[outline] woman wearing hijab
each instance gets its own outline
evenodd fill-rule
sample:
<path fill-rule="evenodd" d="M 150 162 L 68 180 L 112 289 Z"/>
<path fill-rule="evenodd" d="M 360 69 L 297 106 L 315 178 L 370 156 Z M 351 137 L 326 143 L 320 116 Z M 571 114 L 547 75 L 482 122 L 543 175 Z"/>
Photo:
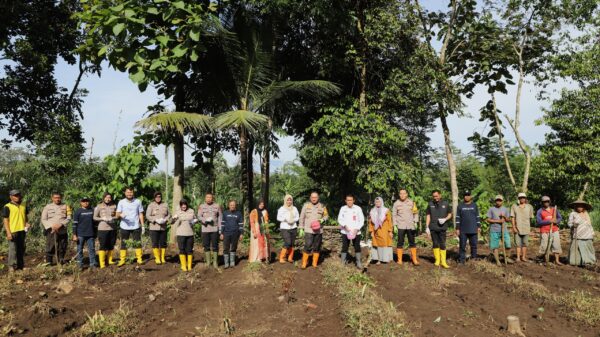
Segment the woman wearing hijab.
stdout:
<path fill-rule="evenodd" d="M 375 207 L 372 208 L 369 214 L 369 231 L 371 234 L 372 243 L 371 254 L 372 259 L 378 261 L 377 264 L 390 262 L 393 258 L 393 250 L 392 246 L 393 236 L 393 231 L 391 213 L 384 205 L 384 200 L 380 197 L 375 198 Z"/>
<path fill-rule="evenodd" d="M 294 247 L 294 243 L 296 239 L 299 216 L 299 213 L 297 209 L 293 204 L 293 197 L 287 193 L 284 198 L 284 204 L 279 209 L 277 215 L 277 219 L 280 223 L 280 230 L 284 243 L 280 254 L 279 261 L 281 263 L 285 263 L 287 255 L 287 262 L 293 263 Z"/>
<path fill-rule="evenodd" d="M 262 260 L 268 260 L 270 253 L 270 249 L 268 243 L 268 239 L 267 226 L 269 222 L 269 216 L 265 206 L 265 202 L 261 199 L 258 204 L 258 207 L 251 212 L 249 218 L 251 235 L 250 236 L 250 245 L 248 262 L 259 262 Z"/>
<path fill-rule="evenodd" d="M 572 239 L 568 255 L 569 264 L 577 266 L 582 266 L 588 264 L 596 264 L 595 250 L 593 245 L 594 231 L 589 213 L 588 211 L 591 210 L 592 206 L 583 200 L 577 200 L 569 205 L 569 206 L 575 210 L 569 214 L 568 225 L 572 231 Z"/>

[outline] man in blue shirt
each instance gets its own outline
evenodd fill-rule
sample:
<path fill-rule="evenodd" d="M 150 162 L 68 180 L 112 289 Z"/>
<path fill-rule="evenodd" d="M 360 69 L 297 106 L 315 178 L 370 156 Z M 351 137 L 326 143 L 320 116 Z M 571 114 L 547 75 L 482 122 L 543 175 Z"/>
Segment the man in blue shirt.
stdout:
<path fill-rule="evenodd" d="M 81 208 L 77 209 L 74 214 L 72 227 L 73 231 L 73 241 L 77 242 L 77 254 L 80 268 L 83 269 L 83 248 L 87 243 L 89 259 L 89 264 L 91 268 L 96 267 L 95 250 L 95 245 L 96 229 L 94 225 L 93 217 L 94 209 L 90 207 L 90 199 L 87 197 L 83 197 L 80 201 Z"/>
<path fill-rule="evenodd" d="M 125 199 L 120 200 L 117 206 L 116 217 L 120 219 L 120 233 L 121 237 L 120 250 L 120 260 L 118 266 L 122 266 L 125 264 L 127 255 L 127 248 L 126 241 L 132 238 L 138 265 L 143 263 L 142 259 L 141 236 L 144 230 L 144 210 L 141 201 L 138 199 L 134 198 L 134 189 L 128 186 L 125 190 Z"/>
<path fill-rule="evenodd" d="M 459 263 L 464 264 L 466 259 L 466 246 L 468 241 L 471 248 L 471 258 L 477 258 L 477 253 L 478 233 L 480 233 L 481 228 L 479 212 L 476 203 L 472 201 L 471 191 L 465 191 L 463 195 L 464 202 L 458 205 L 455 221 L 456 225 L 456 232 L 460 239 L 459 248 Z"/>

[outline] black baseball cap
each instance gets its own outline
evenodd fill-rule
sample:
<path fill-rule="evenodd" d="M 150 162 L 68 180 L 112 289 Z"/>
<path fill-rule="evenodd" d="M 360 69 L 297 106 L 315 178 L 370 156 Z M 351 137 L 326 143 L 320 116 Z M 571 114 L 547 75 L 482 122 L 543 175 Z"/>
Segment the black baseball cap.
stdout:
<path fill-rule="evenodd" d="M 470 190 L 466 190 L 463 192 L 463 196 L 471 196 L 471 192 Z"/>
<path fill-rule="evenodd" d="M 88 197 L 83 197 L 79 200 L 82 202 L 86 201 L 90 201 L 90 198 Z"/>

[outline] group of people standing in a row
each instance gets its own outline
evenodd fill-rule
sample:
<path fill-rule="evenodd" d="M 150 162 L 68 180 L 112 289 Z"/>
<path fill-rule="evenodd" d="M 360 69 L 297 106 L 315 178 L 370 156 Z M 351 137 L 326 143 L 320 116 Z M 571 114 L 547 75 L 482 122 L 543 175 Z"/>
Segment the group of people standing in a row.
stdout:
<path fill-rule="evenodd" d="M 167 223 L 175 232 L 182 272 L 192 270 L 195 226 L 199 222 L 206 265 L 217 268 L 219 244 L 222 240 L 224 268 L 235 267 L 237 247 L 245 232 L 244 218 L 233 199 L 229 202 L 225 211 L 215 201 L 212 193 L 206 193 L 204 202 L 195 211 L 185 199 L 181 200 L 177 211 L 172 215 L 160 192 L 156 192 L 145 211 L 140 200 L 135 198 L 133 189 L 127 188 L 124 193 L 125 197 L 115 205 L 111 194 L 105 193 L 100 204 L 91 208 L 89 197 L 80 198 L 80 208 L 74 212 L 64 204 L 60 193 L 52 193 L 52 202 L 43 208 L 41 220 L 46 238 L 46 260 L 47 264 L 64 263 L 68 242 L 67 225 L 72 222 L 72 240 L 77 242 L 77 259 L 83 268 L 83 249 L 87 244 L 90 266 L 96 267 L 95 239 L 99 242 L 98 260 L 100 269 L 115 263 L 113 257 L 118 231 L 120 235 L 119 259 L 118 266 L 126 264 L 128 248 L 134 248 L 136 263 L 143 264 L 141 239 L 147 220 L 155 263 L 164 265 L 167 245 Z M 511 206 L 510 211 L 503 205 L 504 199 L 501 195 L 496 196 L 494 205 L 487 212 L 486 220 L 490 225 L 489 245 L 498 264 L 500 247 L 511 250 L 511 236 L 506 225 L 510 224 L 516 245 L 517 261 L 528 261 L 527 248 L 533 219 L 541 234 L 540 255 L 550 249 L 557 264 L 561 264 L 559 257 L 562 252 L 558 227 L 563 218 L 556 207 L 550 207 L 550 197 L 542 197 L 542 207 L 535 214 L 524 193 L 519 193 L 519 203 Z M 407 238 L 411 263 L 419 265 L 416 242 L 419 219 L 419 211 L 415 202 L 409 198 L 407 190 L 401 189 L 391 209 L 386 208 L 381 197 L 375 199 L 374 207 L 368 213 L 368 231 L 371 245 L 370 259 L 382 263 L 393 261 L 393 239 L 397 232 L 397 264 L 403 264 L 404 244 Z M 300 211 L 294 205 L 292 196 L 287 194 L 276 215 L 283 243 L 278 262 L 294 262 L 295 241 L 298 235 L 304 238 L 301 266 L 304 270 L 310 263 L 314 268 L 318 266 L 323 238 L 324 223 L 330 217 L 326 206 L 320 202 L 318 192 L 313 192 Z M 589 213 L 592 206 L 580 199 L 570 205 L 574 210 L 569 216 L 568 225 L 572 230 L 572 240 L 569 252 L 569 263 L 577 266 L 596 263 L 593 242 L 594 233 Z M 11 190 L 10 201 L 3 209 L 4 226 L 9 244 L 9 264 L 12 269 L 22 269 L 24 265 L 25 233 L 31 228 L 19 190 Z M 442 199 L 440 191 L 435 190 L 426 210 L 426 233 L 432 239 L 435 265 L 448 268 L 446 253 L 446 240 L 448 228 L 453 216 L 449 203 Z M 338 215 L 341 237 L 341 259 L 346 264 L 350 245 L 354 247 L 356 266 L 362 268 L 361 244 L 363 227 L 365 223 L 365 216 L 352 195 L 347 195 Z M 478 208 L 469 191 L 465 191 L 455 217 L 456 233 L 459 237 L 459 263 L 466 262 L 466 245 L 470 244 L 472 257 L 477 257 L 478 236 L 481 231 L 481 221 Z M 269 216 L 265 203 L 262 199 L 249 215 L 249 262 L 258 262 L 270 258 Z M 504 260 L 509 262 L 509 254 L 505 252 Z"/>

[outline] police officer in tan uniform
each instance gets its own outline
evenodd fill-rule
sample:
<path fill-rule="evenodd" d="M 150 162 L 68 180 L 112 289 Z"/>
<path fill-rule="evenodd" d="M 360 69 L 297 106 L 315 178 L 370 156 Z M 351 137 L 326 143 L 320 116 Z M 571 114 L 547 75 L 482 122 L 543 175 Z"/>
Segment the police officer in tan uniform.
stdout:
<path fill-rule="evenodd" d="M 108 264 L 111 265 L 116 264 L 113 260 L 113 252 L 117 237 L 116 208 L 111 194 L 106 191 L 103 195 L 103 201 L 95 207 L 93 218 L 98 224 L 98 231 L 97 235 L 99 244 L 99 264 L 100 268 L 105 268 L 106 262 L 106 258 L 108 255 Z"/>
<path fill-rule="evenodd" d="M 312 192 L 310 196 L 310 201 L 304 204 L 301 211 L 299 222 L 300 232 L 304 231 L 305 244 L 302 259 L 302 270 L 307 267 L 310 255 L 312 255 L 312 266 L 317 267 L 319 258 L 323 232 L 322 223 L 327 220 L 329 216 L 327 209 L 323 204 L 319 202 L 319 194 L 316 192 Z"/>
<path fill-rule="evenodd" d="M 201 234 L 205 257 L 205 263 L 207 267 L 212 265 L 214 268 L 218 268 L 218 256 L 219 234 L 219 227 L 222 221 L 223 215 L 223 211 L 220 205 L 214 201 L 214 195 L 208 191 L 205 196 L 205 202 L 198 206 L 197 217 L 201 224 Z"/>
<path fill-rule="evenodd" d="M 414 201 L 408 198 L 408 193 L 406 189 L 401 189 L 399 192 L 399 199 L 393 204 L 392 213 L 393 224 L 398 229 L 397 246 L 397 254 L 398 258 L 397 263 L 402 264 L 404 241 L 405 237 L 408 238 L 411 260 L 415 266 L 420 264 L 418 260 L 415 240 L 416 234 L 416 229 L 419 219 L 418 209 Z"/>
<path fill-rule="evenodd" d="M 53 192 L 51 196 L 52 202 L 43 208 L 41 217 L 41 221 L 45 231 L 46 239 L 46 262 L 49 264 L 53 264 L 53 257 L 57 256 L 57 263 L 64 264 L 64 260 L 67 248 L 68 242 L 67 225 L 70 220 L 72 211 L 70 207 L 62 203 L 62 194 L 58 192 Z"/>
<path fill-rule="evenodd" d="M 165 256 L 167 244 L 167 231 L 166 227 L 170 217 L 168 205 L 162 201 L 162 192 L 154 192 L 154 199 L 148 206 L 146 212 L 146 217 L 149 223 L 150 236 L 152 242 L 153 254 L 155 258 L 155 263 L 158 265 L 166 263 Z"/>

